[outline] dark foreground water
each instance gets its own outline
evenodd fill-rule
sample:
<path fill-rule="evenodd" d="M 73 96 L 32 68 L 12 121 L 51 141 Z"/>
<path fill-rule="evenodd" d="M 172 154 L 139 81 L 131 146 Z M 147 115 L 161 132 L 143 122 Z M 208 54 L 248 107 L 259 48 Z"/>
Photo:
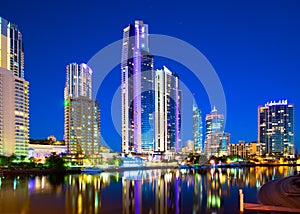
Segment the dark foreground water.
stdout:
<path fill-rule="evenodd" d="M 100 213 L 108 213 L 112 214 L 119 213 L 211 213 L 238 213 L 238 189 L 242 188 L 245 195 L 245 202 L 257 203 L 256 195 L 259 189 L 263 184 L 271 180 L 288 176 L 294 174 L 295 167 L 279 166 L 281 167 L 255 167 L 245 168 L 211 169 L 199 171 L 189 170 L 153 170 L 131 171 L 112 173 L 104 173 L 92 175 L 86 174 L 59 176 L 34 176 L 0 177 L 0 213 L 47 214 Z"/>

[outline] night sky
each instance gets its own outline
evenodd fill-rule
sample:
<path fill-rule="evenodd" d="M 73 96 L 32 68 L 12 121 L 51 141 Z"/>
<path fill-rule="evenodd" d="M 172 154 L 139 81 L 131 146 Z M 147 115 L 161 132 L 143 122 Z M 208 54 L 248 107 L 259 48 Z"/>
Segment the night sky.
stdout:
<path fill-rule="evenodd" d="M 63 93 L 65 82 L 65 66 L 72 62 L 87 62 L 100 50 L 111 43 L 122 38 L 123 28 L 138 19 L 142 20 L 149 25 L 149 33 L 156 34 L 163 34 L 181 39 L 192 45 L 204 54 L 216 71 L 223 86 L 226 98 L 227 108 L 227 121 L 225 130 L 231 134 L 231 142 L 235 143 L 239 140 L 257 141 L 257 107 L 264 104 L 268 101 L 287 99 L 295 105 L 295 137 L 296 147 L 300 147 L 299 128 L 298 124 L 300 100 L 299 92 L 300 50 L 300 2 L 296 0 L 260 0 L 196 1 L 150 1 L 65 1 L 61 2 L 57 0 L 46 1 L 16 1 L 1 1 L 0 16 L 18 25 L 22 33 L 25 50 L 25 77 L 30 83 L 30 137 L 36 139 L 42 139 L 52 134 L 59 139 L 63 139 Z M 112 98 L 120 84 L 120 64 L 109 73 L 98 92 L 101 111 L 101 132 L 106 143 L 114 150 L 121 151 L 121 139 L 112 123 L 111 115 L 119 119 L 120 109 L 114 108 L 111 114 L 111 107 Z M 154 68 L 161 68 L 162 64 L 178 74 L 181 80 L 195 96 L 204 116 L 211 111 L 205 90 L 201 84 L 187 68 L 177 62 L 159 57 L 155 57 Z M 192 103 L 187 101 L 183 105 L 183 131 L 182 142 L 192 138 L 192 119 L 191 115 Z M 121 60 L 121 49 L 119 54 Z"/>

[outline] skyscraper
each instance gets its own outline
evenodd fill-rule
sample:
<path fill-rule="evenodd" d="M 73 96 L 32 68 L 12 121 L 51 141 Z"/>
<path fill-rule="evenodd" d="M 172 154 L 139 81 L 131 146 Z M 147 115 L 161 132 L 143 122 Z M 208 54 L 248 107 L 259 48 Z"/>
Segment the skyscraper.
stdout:
<path fill-rule="evenodd" d="M 214 108 L 211 113 L 206 115 L 206 136 L 204 146 L 204 152 L 208 157 L 212 156 L 216 156 L 229 155 L 230 138 L 230 134 L 224 132 L 224 115 L 218 113 L 215 107 Z"/>
<path fill-rule="evenodd" d="M 22 155 L 27 156 L 28 154 L 29 128 L 29 83 L 24 78 L 24 53 L 22 37 L 21 33 L 16 25 L 0 17 L 0 31 L 1 35 L 0 40 L 0 155 L 8 155 L 15 154 L 18 156 Z"/>
<path fill-rule="evenodd" d="M 214 107 L 211 113 L 206 115 L 206 135 L 219 132 L 223 132 L 224 130 L 224 115 L 218 113 L 216 108 Z"/>
<path fill-rule="evenodd" d="M 92 100 L 92 69 L 83 63 L 79 65 L 75 63 L 73 63 L 66 66 L 66 81 L 64 94 L 65 102 L 64 106 L 65 114 L 64 137 L 69 154 L 82 154 L 90 157 L 99 154 L 100 142 L 100 109 L 97 101 Z"/>
<path fill-rule="evenodd" d="M 172 73 L 167 67 L 163 66 L 162 70 L 156 70 L 155 77 L 155 141 L 154 152 L 178 152 L 179 146 L 181 139 L 180 131 L 181 127 L 181 116 L 180 112 L 181 108 L 181 92 L 179 88 L 179 78 L 176 73 Z"/>
<path fill-rule="evenodd" d="M 266 154 L 281 155 L 287 156 L 294 155 L 294 105 L 287 102 L 287 100 L 281 100 L 278 102 L 268 102 L 263 106 L 258 106 L 258 141 L 261 146 L 262 154 Z"/>
<path fill-rule="evenodd" d="M 197 152 L 202 152 L 203 148 L 203 130 L 202 119 L 201 110 L 197 107 L 196 103 L 193 103 L 193 129 L 194 147 L 194 151 Z"/>
<path fill-rule="evenodd" d="M 154 91 L 153 56 L 149 53 L 148 38 L 148 25 L 143 23 L 143 21 L 135 21 L 134 25 L 131 24 L 123 30 L 123 43 L 122 50 L 121 73 L 122 118 L 122 152 L 127 153 L 148 153 L 153 151 L 154 141 L 154 127 L 150 126 L 153 121 L 154 101 Z"/>

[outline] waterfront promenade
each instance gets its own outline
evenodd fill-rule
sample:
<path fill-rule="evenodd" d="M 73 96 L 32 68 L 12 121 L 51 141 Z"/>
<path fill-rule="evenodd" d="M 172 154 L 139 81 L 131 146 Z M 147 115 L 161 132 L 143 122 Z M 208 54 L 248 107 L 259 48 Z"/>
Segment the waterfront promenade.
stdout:
<path fill-rule="evenodd" d="M 203 165 L 184 165 L 182 166 L 175 162 L 171 162 L 167 163 L 152 163 L 142 166 L 126 167 L 110 165 L 98 165 L 97 168 L 99 168 L 106 172 L 116 172 L 134 170 L 139 170 L 162 169 L 167 169 L 182 168 L 201 169 L 215 168 L 219 168 L 254 167 L 258 167 L 262 166 L 266 167 L 283 166 L 299 166 L 299 164 L 236 164 L 214 165 L 207 164 Z M 40 175 L 57 174 L 62 173 L 56 171 L 52 169 L 8 169 L 0 168 L 0 176 L 9 175 Z M 81 173 L 82 165 L 77 167 L 71 167 L 66 169 L 63 173 L 68 174 L 72 174 Z M 300 173 L 298 170 L 297 173 Z"/>

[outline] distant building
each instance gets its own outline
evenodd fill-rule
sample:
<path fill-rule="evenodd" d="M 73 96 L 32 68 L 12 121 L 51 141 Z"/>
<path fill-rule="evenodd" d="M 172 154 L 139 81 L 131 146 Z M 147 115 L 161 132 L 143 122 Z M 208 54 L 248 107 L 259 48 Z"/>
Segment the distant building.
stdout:
<path fill-rule="evenodd" d="M 197 107 L 195 103 L 193 105 L 193 133 L 194 143 L 195 149 L 194 147 L 195 152 L 202 152 L 203 150 L 203 130 L 202 119 L 201 110 Z"/>
<path fill-rule="evenodd" d="M 49 138 L 45 139 L 29 139 L 29 144 L 33 144 L 48 145 L 65 145 L 65 143 L 62 139 L 61 141 L 56 140 L 56 137 L 55 139 L 47 137 Z"/>
<path fill-rule="evenodd" d="M 155 139 L 154 152 L 178 152 L 181 139 L 181 129 L 180 131 L 181 123 L 181 116 L 180 112 L 181 108 L 181 92 L 179 88 L 179 80 L 178 76 L 170 71 L 167 67 L 163 66 L 163 69 L 160 70 L 156 70 L 155 77 Z"/>
<path fill-rule="evenodd" d="M 259 144 L 256 142 L 250 142 L 249 145 L 249 151 L 250 155 L 255 155 L 260 156 L 260 144 Z"/>
<path fill-rule="evenodd" d="M 195 149 L 194 142 L 191 140 L 187 140 L 186 143 L 186 151 L 190 153 L 193 152 L 194 152 L 194 147 Z"/>
<path fill-rule="evenodd" d="M 230 144 L 230 154 L 231 156 L 235 156 L 240 157 L 245 159 L 245 158 L 249 157 L 250 152 L 250 148 L 249 144 L 244 141 L 239 141 L 239 143 L 237 144 Z"/>
<path fill-rule="evenodd" d="M 206 135 L 214 133 L 223 132 L 224 130 L 224 115 L 218 113 L 216 108 L 214 107 L 210 114 L 207 114 L 206 117 Z"/>
<path fill-rule="evenodd" d="M 29 125 L 29 83 L 24 78 L 24 51 L 22 37 L 21 33 L 16 25 L 0 17 L 0 96 L 0 155 L 6 155 L 8 156 L 14 154 L 18 156 L 28 156 Z"/>
<path fill-rule="evenodd" d="M 50 155 L 54 153 L 59 155 L 62 154 L 66 154 L 67 152 L 67 146 L 65 145 L 46 144 L 45 144 L 29 144 L 28 147 L 28 155 L 29 157 L 37 159 L 43 162 L 44 160 L 45 162 L 45 158 L 49 157 Z"/>
<path fill-rule="evenodd" d="M 286 99 L 278 102 L 268 102 L 263 106 L 258 106 L 258 141 L 261 146 L 261 153 L 264 154 L 274 155 L 293 156 L 294 154 L 294 105 L 289 103 Z"/>
<path fill-rule="evenodd" d="M 207 135 L 206 138 L 204 150 L 207 157 L 215 156 L 218 157 L 225 155 L 225 156 L 229 155 L 230 139 L 230 134 L 228 133 L 222 132 L 218 132 L 216 133 L 212 133 Z"/>
<path fill-rule="evenodd" d="M 28 149 L 28 155 L 30 158 L 34 158 L 37 162 L 44 162 L 46 158 L 50 156 L 53 153 L 60 155 L 61 154 L 66 154 L 67 152 L 67 147 L 64 142 L 65 141 L 57 141 L 55 137 L 56 136 L 51 135 L 45 139 L 31 139 L 29 140 Z"/>
<path fill-rule="evenodd" d="M 81 64 L 73 63 L 66 66 L 66 82 L 64 96 L 65 98 L 64 111 L 65 109 L 64 138 L 67 148 L 68 154 L 75 155 L 81 154 L 87 157 L 92 157 L 99 154 L 100 150 L 100 111 L 98 102 L 92 99 L 92 69 L 83 63 Z"/>
<path fill-rule="evenodd" d="M 241 140 L 236 144 L 230 144 L 230 154 L 231 156 L 235 156 L 240 157 L 246 159 L 250 157 L 250 156 L 254 156 L 259 155 L 258 148 L 259 150 L 258 145 L 256 142 L 252 142 L 248 143 L 242 140 Z"/>
<path fill-rule="evenodd" d="M 153 115 L 155 102 L 154 101 L 154 85 L 153 56 L 149 53 L 148 30 L 148 25 L 143 23 L 143 21 L 135 21 L 135 23 L 128 26 L 123 30 L 123 43 L 122 50 L 121 73 L 121 90 L 122 132 L 122 152 L 127 154 L 130 153 L 151 153 L 154 149 L 154 127 L 151 126 L 151 120 L 153 123 Z"/>
<path fill-rule="evenodd" d="M 218 113 L 215 107 L 214 108 L 211 113 L 206 115 L 206 136 L 204 146 L 204 153 L 208 156 L 206 157 L 229 155 L 230 138 L 230 134 L 224 132 L 224 115 Z"/>

